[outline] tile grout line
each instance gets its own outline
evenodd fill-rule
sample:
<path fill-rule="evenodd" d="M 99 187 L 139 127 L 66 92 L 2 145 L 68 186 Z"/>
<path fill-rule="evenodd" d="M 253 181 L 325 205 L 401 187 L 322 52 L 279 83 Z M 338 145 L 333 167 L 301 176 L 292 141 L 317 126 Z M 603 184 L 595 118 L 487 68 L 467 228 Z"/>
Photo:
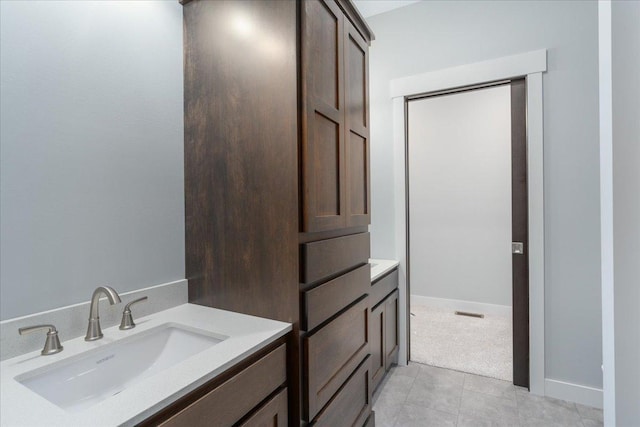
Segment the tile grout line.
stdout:
<path fill-rule="evenodd" d="M 467 380 L 467 373 L 465 373 L 463 377 L 463 380 L 461 390 L 460 398 L 458 406 L 458 412 L 456 420 L 456 427 L 461 413 L 462 405 L 462 401 L 464 394 L 465 387 Z"/>

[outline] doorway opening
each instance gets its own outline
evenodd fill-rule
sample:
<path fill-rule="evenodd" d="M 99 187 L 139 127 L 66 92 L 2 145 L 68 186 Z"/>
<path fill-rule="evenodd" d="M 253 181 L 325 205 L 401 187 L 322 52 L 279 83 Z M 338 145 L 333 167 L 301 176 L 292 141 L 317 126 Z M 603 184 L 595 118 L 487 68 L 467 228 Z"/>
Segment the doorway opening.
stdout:
<path fill-rule="evenodd" d="M 416 95 L 406 98 L 407 264 L 407 282 L 412 285 L 406 299 L 410 302 L 409 330 L 410 360 L 510 381 L 524 387 L 529 387 L 529 313 L 528 214 L 526 138 L 526 88 L 524 79 L 513 79 L 450 90 Z"/>

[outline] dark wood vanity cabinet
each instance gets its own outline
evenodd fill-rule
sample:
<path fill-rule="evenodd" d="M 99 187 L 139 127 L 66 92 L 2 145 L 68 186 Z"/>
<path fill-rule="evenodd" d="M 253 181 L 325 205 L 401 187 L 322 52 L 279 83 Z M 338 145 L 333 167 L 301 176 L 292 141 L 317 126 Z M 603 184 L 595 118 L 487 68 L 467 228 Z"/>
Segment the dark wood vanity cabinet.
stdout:
<path fill-rule="evenodd" d="M 371 371 L 369 342 L 370 282 L 368 225 L 370 221 L 368 47 L 374 36 L 350 0 L 244 0 L 226 1 L 182 0 L 184 15 L 186 269 L 190 302 L 293 323 L 287 357 L 289 425 L 357 426 L 371 422 Z M 268 408 L 281 408 L 276 400 Z"/>
<path fill-rule="evenodd" d="M 398 333 L 398 315 L 399 311 L 398 302 L 398 273 L 396 269 L 373 282 L 371 286 L 370 296 L 371 306 L 370 338 L 371 346 L 372 389 L 375 390 L 393 364 L 397 362 L 397 357 L 399 348 Z"/>

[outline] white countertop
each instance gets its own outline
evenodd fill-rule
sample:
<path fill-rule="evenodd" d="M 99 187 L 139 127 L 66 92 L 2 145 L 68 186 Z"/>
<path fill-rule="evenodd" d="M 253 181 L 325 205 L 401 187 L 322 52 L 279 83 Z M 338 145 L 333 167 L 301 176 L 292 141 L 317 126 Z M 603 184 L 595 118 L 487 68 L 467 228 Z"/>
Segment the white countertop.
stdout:
<path fill-rule="evenodd" d="M 85 342 L 83 337 L 61 342 L 65 349 L 60 353 L 50 356 L 41 356 L 39 350 L 4 361 L 0 365 L 0 426 L 101 426 L 134 425 L 210 380 L 253 353 L 273 342 L 291 330 L 291 324 L 190 304 L 184 304 L 136 320 L 136 328 L 123 332 L 116 326 L 103 330 L 104 338 L 93 342 Z M 14 378 L 22 374 L 71 357 L 153 328 L 166 323 L 175 323 L 230 337 L 220 343 L 177 364 L 160 373 L 133 384 L 121 392 L 81 412 L 67 412 L 19 383 Z"/>
<path fill-rule="evenodd" d="M 371 280 L 372 282 L 376 280 L 395 268 L 399 265 L 398 261 L 393 260 L 377 259 L 369 259 L 369 263 L 371 264 Z"/>

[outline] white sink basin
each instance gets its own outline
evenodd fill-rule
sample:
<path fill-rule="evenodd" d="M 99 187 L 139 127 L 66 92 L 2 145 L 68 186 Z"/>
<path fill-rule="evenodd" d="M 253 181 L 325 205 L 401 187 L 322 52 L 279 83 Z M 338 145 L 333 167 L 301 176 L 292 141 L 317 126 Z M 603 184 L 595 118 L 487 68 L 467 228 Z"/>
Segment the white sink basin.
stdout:
<path fill-rule="evenodd" d="M 15 378 L 20 383 L 66 411 L 71 412 L 81 411 L 119 393 L 133 384 L 162 371 L 216 345 L 228 337 L 209 333 L 173 323 L 167 323 L 133 336 L 106 345 L 71 358 L 21 375 Z"/>

